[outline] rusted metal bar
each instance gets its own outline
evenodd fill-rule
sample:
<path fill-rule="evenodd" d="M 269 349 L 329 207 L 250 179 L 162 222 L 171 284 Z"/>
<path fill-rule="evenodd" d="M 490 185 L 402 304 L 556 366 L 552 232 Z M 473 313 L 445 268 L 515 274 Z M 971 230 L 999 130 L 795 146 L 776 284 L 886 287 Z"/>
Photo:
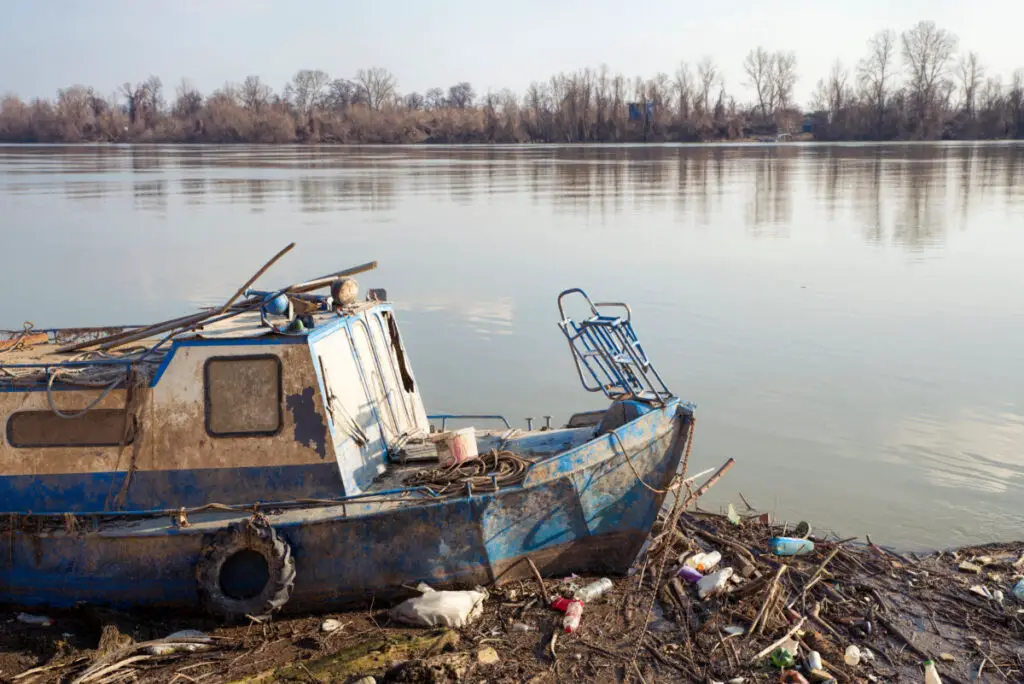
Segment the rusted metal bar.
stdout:
<path fill-rule="evenodd" d="M 733 458 L 729 458 L 717 471 L 685 500 L 683 505 L 684 509 L 704 494 L 734 465 L 735 461 Z"/>

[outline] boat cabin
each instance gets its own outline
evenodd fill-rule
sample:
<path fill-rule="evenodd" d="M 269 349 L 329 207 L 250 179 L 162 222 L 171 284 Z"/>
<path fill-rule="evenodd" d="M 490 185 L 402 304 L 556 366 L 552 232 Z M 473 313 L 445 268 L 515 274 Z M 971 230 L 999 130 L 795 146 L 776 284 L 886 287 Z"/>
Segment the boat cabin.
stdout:
<path fill-rule="evenodd" d="M 247 311 L 182 335 L 161 346 L 159 337 L 143 339 L 112 351 L 70 354 L 60 350 L 124 331 L 111 329 L 20 331 L 0 335 L 0 509 L 5 512 L 62 513 L 169 510 L 215 504 L 226 505 L 343 497 L 361 493 L 386 470 L 388 454 L 410 440 L 425 437 L 431 429 L 390 303 L 368 300 L 337 310 L 315 312 L 304 317 L 305 324 L 283 331 L 268 323 L 265 310 Z"/>

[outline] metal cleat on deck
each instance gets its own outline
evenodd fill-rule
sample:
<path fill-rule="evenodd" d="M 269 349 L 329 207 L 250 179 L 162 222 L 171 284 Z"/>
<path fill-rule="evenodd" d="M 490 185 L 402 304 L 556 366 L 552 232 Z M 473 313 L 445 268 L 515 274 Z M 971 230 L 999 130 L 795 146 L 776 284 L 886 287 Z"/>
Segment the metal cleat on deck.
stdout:
<path fill-rule="evenodd" d="M 581 288 L 574 288 L 563 291 L 557 298 L 560 316 L 559 326 L 568 340 L 581 382 L 587 391 L 602 392 L 612 400 L 628 397 L 649 401 L 663 401 L 673 396 L 647 357 L 632 326 L 630 309 L 626 303 L 612 302 L 594 303 Z M 588 317 L 577 322 L 566 315 L 564 301 L 569 295 L 577 295 L 584 300 L 591 313 Z M 608 309 L 621 309 L 625 315 L 614 315 Z"/>

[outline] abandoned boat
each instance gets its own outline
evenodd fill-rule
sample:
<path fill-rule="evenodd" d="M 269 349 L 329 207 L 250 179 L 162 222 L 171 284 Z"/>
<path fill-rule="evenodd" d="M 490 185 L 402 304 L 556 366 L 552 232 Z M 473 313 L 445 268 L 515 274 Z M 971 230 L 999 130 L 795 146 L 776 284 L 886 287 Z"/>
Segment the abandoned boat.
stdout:
<path fill-rule="evenodd" d="M 378 289 L 359 301 L 353 276 L 375 263 L 276 291 L 249 290 L 223 307 L 161 324 L 118 329 L 19 330 L 0 333 L 0 603 L 65 608 L 82 603 L 122 608 L 153 606 L 201 608 L 227 619 L 286 610 L 320 610 L 397 597 L 421 580 L 436 587 L 484 584 L 529 574 L 520 562 L 529 556 L 545 575 L 571 572 L 624 573 L 636 558 L 683 460 L 692 433 L 693 407 L 674 396 L 651 366 L 633 331 L 630 310 L 622 304 L 593 304 L 582 290 L 565 291 L 558 297 L 559 321 L 585 389 L 605 395 L 608 408 L 576 414 L 562 428 L 484 429 L 483 416 L 427 415 L 392 305 Z M 568 317 L 563 305 L 575 299 L 585 313 L 579 320 Z M 475 431 L 450 428 L 459 419 L 478 419 Z"/>

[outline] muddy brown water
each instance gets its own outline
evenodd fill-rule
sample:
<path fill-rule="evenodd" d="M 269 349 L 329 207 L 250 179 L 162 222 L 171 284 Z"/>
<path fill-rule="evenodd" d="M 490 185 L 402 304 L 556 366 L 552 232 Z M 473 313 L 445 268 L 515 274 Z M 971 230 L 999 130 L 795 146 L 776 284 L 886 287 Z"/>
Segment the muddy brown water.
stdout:
<path fill-rule="evenodd" d="M 628 301 L 646 349 L 675 393 L 699 405 L 693 464 L 702 469 L 735 457 L 738 463 L 704 503 L 714 510 L 743 493 L 754 505 L 780 517 L 907 548 L 938 547 L 1021 538 L 1024 512 L 1024 146 L 1017 144 L 399 147 L 0 146 L 0 210 L 4 257 L 0 275 L 0 327 L 114 325 L 148 322 L 224 301 L 257 267 L 290 240 L 299 244 L 263 281 L 277 286 L 377 258 L 381 268 L 360 278 L 363 287 L 385 287 L 396 308 L 430 412 L 502 413 L 519 426 L 527 415 L 564 421 L 572 411 L 600 408 L 602 400 L 581 390 L 556 323 L 555 295 L 563 288 L 583 286 L 597 299 Z"/>

